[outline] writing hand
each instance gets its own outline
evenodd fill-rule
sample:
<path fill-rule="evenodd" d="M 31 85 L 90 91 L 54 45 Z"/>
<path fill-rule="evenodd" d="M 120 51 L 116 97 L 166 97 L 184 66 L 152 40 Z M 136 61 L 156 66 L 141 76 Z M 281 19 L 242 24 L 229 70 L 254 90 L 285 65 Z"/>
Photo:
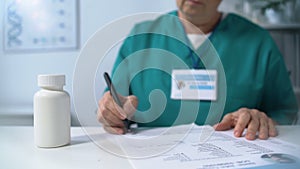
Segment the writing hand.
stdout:
<path fill-rule="evenodd" d="M 107 91 L 99 101 L 98 105 L 97 118 L 100 123 L 102 123 L 104 129 L 108 132 L 114 134 L 125 134 L 126 132 L 126 128 L 124 125 L 123 120 L 127 118 L 128 119 L 133 116 L 134 113 L 138 104 L 138 101 L 136 97 L 132 95 L 126 97 L 119 95 L 120 101 L 122 102 L 123 108 L 117 105 L 113 99 L 109 91 Z"/>
<path fill-rule="evenodd" d="M 258 138 L 261 139 L 267 139 L 270 137 L 274 137 L 278 135 L 277 131 L 275 127 L 275 122 L 265 114 L 265 113 L 255 109 L 242 108 L 237 111 L 225 115 L 221 122 L 215 125 L 214 126 L 215 130 L 217 131 L 221 131 L 228 130 L 232 128 L 234 128 L 234 136 L 239 137 L 241 137 L 245 129 L 247 128 L 245 138 L 249 140 L 253 140 L 256 139 L 258 132 Z"/>

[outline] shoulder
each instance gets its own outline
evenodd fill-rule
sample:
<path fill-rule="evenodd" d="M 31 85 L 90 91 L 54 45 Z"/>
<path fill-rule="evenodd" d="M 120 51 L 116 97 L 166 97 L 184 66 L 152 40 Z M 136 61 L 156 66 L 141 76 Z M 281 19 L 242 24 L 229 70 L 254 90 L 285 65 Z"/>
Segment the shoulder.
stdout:
<path fill-rule="evenodd" d="M 228 36 L 236 40 L 240 40 L 245 41 L 249 43 L 254 42 L 252 43 L 263 44 L 267 43 L 269 45 L 273 45 L 273 39 L 268 31 L 262 27 L 255 23 L 254 23 L 246 18 L 243 17 L 236 14 L 230 13 L 228 13 L 225 18 L 224 18 L 220 24 L 220 28 L 219 30 L 226 32 Z"/>
<path fill-rule="evenodd" d="M 238 33 L 242 33 L 241 32 L 248 34 L 246 33 L 256 34 L 265 36 L 269 36 L 269 32 L 257 24 L 239 15 L 233 13 L 229 13 L 224 19 L 222 22 L 224 22 L 225 25 L 229 30 L 234 31 Z"/>
<path fill-rule="evenodd" d="M 264 29 L 257 24 L 253 22 L 242 16 L 232 13 L 228 13 L 224 20 L 226 20 L 228 23 L 233 24 L 238 24 L 240 28 L 241 27 L 245 27 L 259 31 L 263 31 Z"/>

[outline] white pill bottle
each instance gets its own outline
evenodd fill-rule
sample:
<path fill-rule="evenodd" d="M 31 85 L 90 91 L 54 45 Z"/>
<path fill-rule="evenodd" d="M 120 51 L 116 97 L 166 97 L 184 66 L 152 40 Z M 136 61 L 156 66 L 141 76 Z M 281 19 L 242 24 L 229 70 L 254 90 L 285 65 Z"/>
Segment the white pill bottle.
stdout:
<path fill-rule="evenodd" d="M 48 148 L 61 146 L 66 145 L 70 143 L 70 95 L 62 88 L 65 84 L 65 75 L 38 75 L 38 85 L 41 89 L 35 93 L 34 98 L 34 138 L 35 144 L 39 147 Z"/>

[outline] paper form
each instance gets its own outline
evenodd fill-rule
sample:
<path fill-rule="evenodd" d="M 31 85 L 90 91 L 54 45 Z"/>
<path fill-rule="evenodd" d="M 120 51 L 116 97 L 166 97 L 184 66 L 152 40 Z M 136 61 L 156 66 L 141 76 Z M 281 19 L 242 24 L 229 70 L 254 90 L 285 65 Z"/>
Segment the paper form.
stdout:
<path fill-rule="evenodd" d="M 133 158 L 146 158 L 156 156 L 166 152 L 173 148 L 177 145 L 181 143 L 181 142 L 188 134 L 194 125 L 183 125 L 181 126 L 172 127 L 164 128 L 156 128 L 148 129 L 150 128 L 145 129 L 141 128 L 132 129 L 132 132 L 125 135 L 114 135 L 106 133 L 96 134 L 100 132 L 96 129 L 92 132 L 90 128 L 88 132 L 90 134 L 94 133 L 92 137 L 93 141 L 99 146 L 105 150 L 114 154 L 118 156 Z M 211 133 L 213 132 L 211 129 Z"/>
<path fill-rule="evenodd" d="M 300 145 L 296 145 L 274 138 L 270 138 L 267 140 L 261 140 L 249 141 L 244 138 L 237 138 L 233 136 L 233 131 L 216 131 L 210 126 L 185 125 L 171 128 L 160 128 L 144 130 L 138 130 L 133 133 L 122 136 L 111 135 L 107 134 L 108 137 L 103 142 L 109 141 L 114 151 L 118 147 L 121 152 L 128 155 L 130 161 L 134 168 L 152 168 L 182 168 L 195 169 L 218 168 L 246 168 L 265 167 L 269 166 L 282 168 L 300 168 Z"/>

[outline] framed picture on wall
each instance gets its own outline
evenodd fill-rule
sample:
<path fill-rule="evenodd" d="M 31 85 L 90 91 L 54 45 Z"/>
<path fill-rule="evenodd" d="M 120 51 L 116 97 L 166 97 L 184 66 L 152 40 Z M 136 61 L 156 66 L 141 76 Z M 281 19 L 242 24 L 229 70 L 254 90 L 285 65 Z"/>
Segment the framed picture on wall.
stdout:
<path fill-rule="evenodd" d="M 34 52 L 39 51 L 44 52 L 62 50 L 75 50 L 79 48 L 79 22 L 78 18 L 79 14 L 79 4 L 78 0 L 5 0 L 4 27 L 4 48 L 5 52 Z"/>

